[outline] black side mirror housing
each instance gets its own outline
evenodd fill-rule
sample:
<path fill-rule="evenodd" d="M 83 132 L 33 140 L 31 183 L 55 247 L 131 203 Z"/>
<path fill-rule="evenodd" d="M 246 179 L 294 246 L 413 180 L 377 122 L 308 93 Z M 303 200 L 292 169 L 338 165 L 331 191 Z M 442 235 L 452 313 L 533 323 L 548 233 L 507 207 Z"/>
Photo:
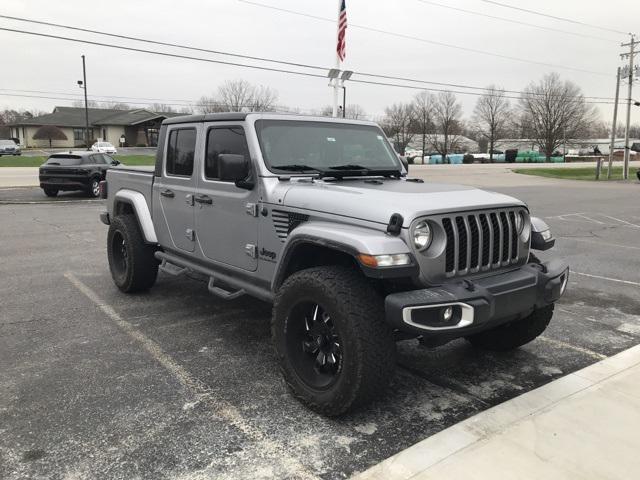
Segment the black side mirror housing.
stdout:
<path fill-rule="evenodd" d="M 114 159 L 113 161 L 112 159 L 111 165 L 114 166 L 120 165 L 122 163 L 119 161 Z"/>
<path fill-rule="evenodd" d="M 218 157 L 218 173 L 221 181 L 225 181 L 234 182 L 237 187 L 249 190 L 253 189 L 255 182 L 253 181 L 250 161 L 244 155 L 234 154 L 220 154 Z"/>

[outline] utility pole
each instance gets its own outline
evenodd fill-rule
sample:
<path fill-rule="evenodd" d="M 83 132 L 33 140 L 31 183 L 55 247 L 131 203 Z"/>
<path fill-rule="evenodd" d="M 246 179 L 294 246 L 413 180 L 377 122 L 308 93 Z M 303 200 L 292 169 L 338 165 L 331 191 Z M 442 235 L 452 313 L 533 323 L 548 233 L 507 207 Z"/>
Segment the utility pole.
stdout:
<path fill-rule="evenodd" d="M 616 88 L 614 108 L 613 117 L 613 123 L 611 136 L 610 149 L 608 163 L 607 179 L 609 180 L 611 177 L 612 166 L 613 156 L 615 145 L 615 140 L 617 128 L 617 117 L 619 97 L 621 71 L 620 67 L 617 68 L 616 83 Z M 597 177 L 599 177 L 599 171 Z"/>
<path fill-rule="evenodd" d="M 621 59 L 629 58 L 628 85 L 627 109 L 626 116 L 625 140 L 624 155 L 624 166 L 623 179 L 628 181 L 629 165 L 629 156 L 630 152 L 629 147 L 630 119 L 632 100 L 633 79 L 634 71 L 635 46 L 640 44 L 640 42 L 636 41 L 634 34 L 630 34 L 631 40 L 628 44 L 622 44 L 622 47 L 629 47 L 630 52 L 621 54 Z"/>
<path fill-rule="evenodd" d="M 85 59 L 85 55 L 82 55 L 83 75 L 84 102 L 85 104 L 85 135 L 86 149 L 90 151 L 90 147 L 89 128 L 88 105 L 87 93 L 86 72 Z"/>

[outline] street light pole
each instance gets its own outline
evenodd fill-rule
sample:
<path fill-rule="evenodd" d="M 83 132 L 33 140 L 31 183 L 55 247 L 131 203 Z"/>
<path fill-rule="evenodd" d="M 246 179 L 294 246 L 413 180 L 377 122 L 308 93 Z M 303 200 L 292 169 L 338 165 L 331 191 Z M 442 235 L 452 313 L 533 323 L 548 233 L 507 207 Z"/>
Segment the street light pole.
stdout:
<path fill-rule="evenodd" d="M 345 118 L 346 118 L 346 87 L 344 83 L 344 81 L 342 85 L 343 93 L 343 100 L 342 117 Z"/>
<path fill-rule="evenodd" d="M 85 137 L 86 149 L 90 151 L 90 144 L 89 146 L 90 141 L 89 136 L 89 127 L 88 104 L 87 93 L 86 72 L 85 59 L 85 55 L 82 55 L 83 75 L 83 83 L 82 87 L 84 90 L 85 115 Z"/>
<path fill-rule="evenodd" d="M 607 177 L 608 181 L 611 178 L 612 164 L 615 145 L 615 140 L 617 128 L 617 117 L 619 98 L 620 81 L 621 71 L 620 67 L 618 67 L 617 71 L 616 88 L 613 118 L 612 134 L 611 135 L 610 149 L 608 163 Z"/>
<path fill-rule="evenodd" d="M 630 120 L 632 100 L 632 96 L 634 68 L 635 46 L 640 44 L 639 42 L 635 40 L 635 35 L 631 34 L 631 40 L 629 43 L 621 45 L 624 47 L 629 47 L 630 49 L 629 53 L 621 54 L 622 58 L 628 57 L 629 61 L 628 82 L 628 92 L 626 118 L 625 139 L 624 156 L 624 162 L 623 179 L 628 181 L 629 165 L 629 157 L 630 153 L 629 146 Z"/>

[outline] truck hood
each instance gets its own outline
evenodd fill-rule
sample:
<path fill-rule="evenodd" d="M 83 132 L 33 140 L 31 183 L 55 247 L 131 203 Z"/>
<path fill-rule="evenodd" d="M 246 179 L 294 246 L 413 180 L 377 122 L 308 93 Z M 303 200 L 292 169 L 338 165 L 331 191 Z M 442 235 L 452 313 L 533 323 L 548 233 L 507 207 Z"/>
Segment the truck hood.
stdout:
<path fill-rule="evenodd" d="M 349 180 L 337 182 L 316 181 L 312 182 L 293 181 L 287 185 L 286 191 L 280 193 L 283 197 L 283 204 L 290 207 L 328 213 L 380 223 L 387 224 L 392 214 L 399 213 L 404 219 L 403 227 L 408 227 L 414 218 L 427 215 L 449 212 L 486 209 L 511 206 L 525 206 L 523 202 L 509 196 L 466 186 L 448 184 L 420 183 L 402 180 L 385 179 L 378 183 L 372 183 L 365 180 Z"/>

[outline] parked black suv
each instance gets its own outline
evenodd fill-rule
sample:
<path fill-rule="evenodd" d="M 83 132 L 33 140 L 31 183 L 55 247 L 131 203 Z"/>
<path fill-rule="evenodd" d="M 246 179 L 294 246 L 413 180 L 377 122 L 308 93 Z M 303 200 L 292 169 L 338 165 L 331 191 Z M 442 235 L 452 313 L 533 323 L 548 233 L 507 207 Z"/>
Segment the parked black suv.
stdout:
<path fill-rule="evenodd" d="M 105 178 L 106 172 L 110 167 L 121 163 L 106 154 L 86 151 L 88 152 L 73 152 L 52 154 L 39 169 L 39 176 L 40 186 L 48 197 L 55 197 L 59 191 L 67 191 L 84 190 L 91 196 L 95 197 L 99 196 L 99 182 Z"/>

